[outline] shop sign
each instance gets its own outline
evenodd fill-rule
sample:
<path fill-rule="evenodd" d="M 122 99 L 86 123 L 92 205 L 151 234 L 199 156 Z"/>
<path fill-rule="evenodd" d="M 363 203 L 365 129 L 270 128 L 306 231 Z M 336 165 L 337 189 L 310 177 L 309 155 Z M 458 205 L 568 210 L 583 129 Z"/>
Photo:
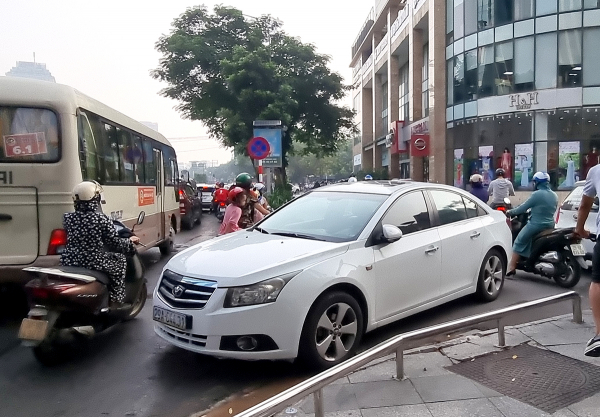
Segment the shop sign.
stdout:
<path fill-rule="evenodd" d="M 428 121 L 428 119 L 422 119 L 424 120 L 415 123 L 411 125 L 411 136 L 424 134 L 429 132 Z"/>
<path fill-rule="evenodd" d="M 430 138 L 429 134 L 419 134 L 411 136 L 411 156 L 418 157 L 423 157 L 429 155 L 430 142 Z"/>
<path fill-rule="evenodd" d="M 354 165 L 356 166 L 361 165 L 362 161 L 362 154 L 357 154 L 359 155 L 354 155 Z"/>
<path fill-rule="evenodd" d="M 391 143 L 391 154 L 397 154 L 403 152 L 407 152 L 408 150 L 404 141 L 402 130 L 404 126 L 404 121 L 395 121 L 391 123 L 391 136 L 392 134 Z"/>
<path fill-rule="evenodd" d="M 141 187 L 139 188 L 138 189 L 138 204 L 141 208 L 141 206 L 151 205 L 155 203 L 155 188 L 153 187 Z"/>
<path fill-rule="evenodd" d="M 529 92 L 531 93 L 514 94 L 509 96 L 510 104 L 510 108 L 516 108 L 516 110 L 529 110 L 534 105 L 539 105 L 538 98 L 538 92 Z"/>

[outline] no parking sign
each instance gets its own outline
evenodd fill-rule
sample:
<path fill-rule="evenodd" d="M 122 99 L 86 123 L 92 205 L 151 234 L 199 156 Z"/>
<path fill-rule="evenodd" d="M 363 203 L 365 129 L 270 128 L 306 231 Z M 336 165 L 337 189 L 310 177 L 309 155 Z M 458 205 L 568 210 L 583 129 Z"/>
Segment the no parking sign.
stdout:
<path fill-rule="evenodd" d="M 248 153 L 251 158 L 257 160 L 261 160 L 267 157 L 271 151 L 269 142 L 263 137 L 259 136 L 252 138 L 249 142 L 247 146 Z"/>

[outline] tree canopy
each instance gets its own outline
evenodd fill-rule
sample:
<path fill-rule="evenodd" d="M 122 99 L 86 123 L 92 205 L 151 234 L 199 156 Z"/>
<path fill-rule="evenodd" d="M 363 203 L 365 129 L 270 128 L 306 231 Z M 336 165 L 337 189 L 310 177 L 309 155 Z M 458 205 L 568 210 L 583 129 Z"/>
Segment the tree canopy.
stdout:
<path fill-rule="evenodd" d="M 168 84 L 161 94 L 180 102 L 177 108 L 184 118 L 203 121 L 213 136 L 221 141 L 223 145 L 235 148 L 237 153 L 246 153 L 246 144 L 253 134 L 253 120 L 281 120 L 287 129 L 283 135 L 284 168 L 287 164 L 287 156 L 293 149 L 294 142 L 303 144 L 303 152 L 322 156 L 334 153 L 355 130 L 352 110 L 337 104 L 349 89 L 342 83 L 342 77 L 328 68 L 329 57 L 317 53 L 313 45 L 303 43 L 283 31 L 281 22 L 269 16 L 250 18 L 237 9 L 223 6 L 216 6 L 211 14 L 204 5 L 189 9 L 174 21 L 170 34 L 161 36 L 155 47 L 163 55 L 158 68 L 152 71 L 152 76 Z M 281 180 L 285 182 L 285 169 Z"/>

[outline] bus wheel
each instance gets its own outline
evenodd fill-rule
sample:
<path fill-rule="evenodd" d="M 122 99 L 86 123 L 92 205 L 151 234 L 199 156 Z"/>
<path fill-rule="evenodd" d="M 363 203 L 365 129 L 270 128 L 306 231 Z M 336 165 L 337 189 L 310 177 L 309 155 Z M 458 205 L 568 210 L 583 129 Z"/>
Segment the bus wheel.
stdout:
<path fill-rule="evenodd" d="M 161 253 L 161 254 L 166 256 L 171 254 L 173 250 L 174 246 L 174 238 L 175 232 L 172 226 L 171 225 L 168 238 L 162 243 L 159 245 L 159 249 Z"/>

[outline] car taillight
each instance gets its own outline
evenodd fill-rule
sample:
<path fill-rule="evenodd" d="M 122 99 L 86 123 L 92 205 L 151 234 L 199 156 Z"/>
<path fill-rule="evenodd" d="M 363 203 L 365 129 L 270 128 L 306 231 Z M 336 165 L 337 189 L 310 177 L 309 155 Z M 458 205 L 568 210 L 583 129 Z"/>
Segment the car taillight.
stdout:
<path fill-rule="evenodd" d="M 502 212 L 506 212 L 508 210 L 505 207 L 501 206 L 500 206 L 495 209 Z"/>
<path fill-rule="evenodd" d="M 227 205 L 223 202 L 220 202 L 220 207 L 224 207 Z"/>
<path fill-rule="evenodd" d="M 52 231 L 48 247 L 47 254 L 50 255 L 58 255 L 62 253 L 67 243 L 67 235 L 65 230 L 61 229 L 56 229 Z"/>

